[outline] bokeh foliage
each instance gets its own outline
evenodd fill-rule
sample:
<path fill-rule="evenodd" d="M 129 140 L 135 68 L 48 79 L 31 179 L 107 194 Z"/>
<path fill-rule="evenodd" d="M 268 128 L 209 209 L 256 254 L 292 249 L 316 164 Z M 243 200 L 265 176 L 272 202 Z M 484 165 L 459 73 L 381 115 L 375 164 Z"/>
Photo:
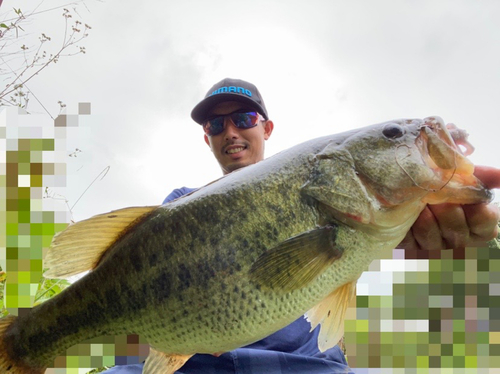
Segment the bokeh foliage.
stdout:
<path fill-rule="evenodd" d="M 500 368 L 500 233 L 498 238 L 488 243 L 488 247 L 476 248 L 467 248 L 463 251 L 440 251 L 439 258 L 425 260 L 408 259 L 404 261 L 427 261 L 427 271 L 393 271 L 392 296 L 371 295 L 356 296 L 356 309 L 350 310 L 351 316 L 345 322 L 345 337 L 347 356 L 350 365 L 355 368 L 434 369 L 483 369 Z"/>

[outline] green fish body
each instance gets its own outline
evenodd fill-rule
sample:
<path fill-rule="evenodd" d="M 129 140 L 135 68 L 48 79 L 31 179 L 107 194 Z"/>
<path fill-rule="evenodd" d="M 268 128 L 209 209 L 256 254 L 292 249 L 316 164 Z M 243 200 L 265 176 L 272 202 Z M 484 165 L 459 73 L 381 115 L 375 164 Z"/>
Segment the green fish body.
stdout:
<path fill-rule="evenodd" d="M 236 171 L 188 195 L 159 207 L 128 208 L 100 215 L 73 225 L 55 237 L 47 258 L 47 277 L 65 277 L 90 269 L 94 269 L 61 293 L 18 318 L 10 317 L 0 320 L 0 371 L 8 373 L 42 373 L 59 354 L 80 341 L 102 335 L 133 333 L 142 335 L 152 347 L 144 373 L 173 373 L 194 353 L 217 354 L 255 342 L 286 326 L 305 313 L 313 328 L 321 323 L 319 347 L 324 350 L 334 346 L 342 335 L 343 316 L 360 275 L 383 250 L 394 248 L 403 238 L 427 203 L 477 203 L 491 200 L 491 195 L 472 174 L 473 166 L 461 153 L 440 118 L 433 117 L 422 120 L 399 120 L 308 141 L 256 164 Z"/>

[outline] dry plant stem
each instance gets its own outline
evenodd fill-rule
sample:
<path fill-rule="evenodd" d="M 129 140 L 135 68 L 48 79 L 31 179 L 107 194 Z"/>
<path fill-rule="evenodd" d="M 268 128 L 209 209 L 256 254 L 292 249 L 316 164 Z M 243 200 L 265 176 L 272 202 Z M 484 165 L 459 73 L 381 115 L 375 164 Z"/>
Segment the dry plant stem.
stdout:
<path fill-rule="evenodd" d="M 31 60 L 27 53 L 28 48 L 24 44 L 20 47 L 24 58 L 23 67 L 19 73 L 10 66 L 4 58 L 6 54 L 0 55 L 0 58 L 14 76 L 13 78 L 0 93 L 0 102 L 4 102 L 8 104 L 26 108 L 29 99 L 23 89 L 24 88 L 31 92 L 25 85 L 49 65 L 56 62 L 62 57 L 73 56 L 80 53 L 85 53 L 85 48 L 80 46 L 78 52 L 63 54 L 64 51 L 78 43 L 88 36 L 88 31 L 92 28 L 85 24 L 83 30 L 79 29 L 82 24 L 78 19 L 71 28 L 72 32 L 68 34 L 68 19 L 73 17 L 68 10 L 64 9 L 63 15 L 65 18 L 65 26 L 63 42 L 59 50 L 45 61 L 46 55 L 45 51 L 41 52 L 43 45 L 52 39 L 43 33 L 39 39 L 40 43 Z M 18 29 L 23 30 L 19 24 L 34 14 L 32 13 L 25 16 L 19 8 L 16 12 L 18 18 L 8 26 L 2 23 L 0 26 L 6 30 L 0 31 L 0 38 L 4 37 L 6 33 L 12 30 L 16 30 L 16 39 L 18 36 Z M 0 52 L 4 49 L 7 43 L 3 43 L 0 47 Z M 14 96 L 6 97 L 14 93 Z M 81 36 L 78 37 L 79 32 Z"/>

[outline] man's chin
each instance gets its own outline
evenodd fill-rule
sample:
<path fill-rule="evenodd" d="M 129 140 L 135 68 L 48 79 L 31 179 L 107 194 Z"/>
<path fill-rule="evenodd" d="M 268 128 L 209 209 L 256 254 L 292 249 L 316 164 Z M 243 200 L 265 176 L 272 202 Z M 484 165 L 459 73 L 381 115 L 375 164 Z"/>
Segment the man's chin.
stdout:
<path fill-rule="evenodd" d="M 228 164 L 224 165 L 223 170 L 224 170 L 224 174 L 227 174 L 247 166 L 251 164 L 242 160 L 240 161 L 235 161 Z"/>

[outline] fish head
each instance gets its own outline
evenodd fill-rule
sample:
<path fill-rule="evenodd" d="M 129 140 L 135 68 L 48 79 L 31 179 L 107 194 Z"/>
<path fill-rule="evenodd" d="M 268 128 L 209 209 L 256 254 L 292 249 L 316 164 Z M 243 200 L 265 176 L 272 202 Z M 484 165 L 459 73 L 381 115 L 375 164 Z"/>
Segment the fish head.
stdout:
<path fill-rule="evenodd" d="M 316 166 L 313 173 L 304 187 L 304 193 L 322 203 L 327 215 L 352 226 L 364 225 L 379 228 L 399 227 L 398 231 L 405 232 L 427 204 L 437 204 L 446 202 L 461 204 L 472 204 L 492 201 L 493 194 L 473 175 L 474 166 L 466 156 L 473 148 L 467 141 L 467 134 L 454 126 L 446 126 L 440 117 L 429 117 L 422 119 L 400 119 L 374 125 L 345 134 L 341 139 L 334 140 L 313 157 Z"/>
<path fill-rule="evenodd" d="M 417 199 L 426 204 L 437 204 L 447 202 L 463 204 L 472 204 L 492 201 L 493 194 L 473 175 L 474 165 L 466 156 L 472 152 L 473 148 L 467 141 L 467 133 L 453 125 L 447 126 L 440 117 L 429 117 L 422 119 L 400 119 L 373 126 L 369 131 L 356 133 L 342 145 L 352 157 L 357 175 L 370 193 L 383 206 L 393 206 Z"/>

